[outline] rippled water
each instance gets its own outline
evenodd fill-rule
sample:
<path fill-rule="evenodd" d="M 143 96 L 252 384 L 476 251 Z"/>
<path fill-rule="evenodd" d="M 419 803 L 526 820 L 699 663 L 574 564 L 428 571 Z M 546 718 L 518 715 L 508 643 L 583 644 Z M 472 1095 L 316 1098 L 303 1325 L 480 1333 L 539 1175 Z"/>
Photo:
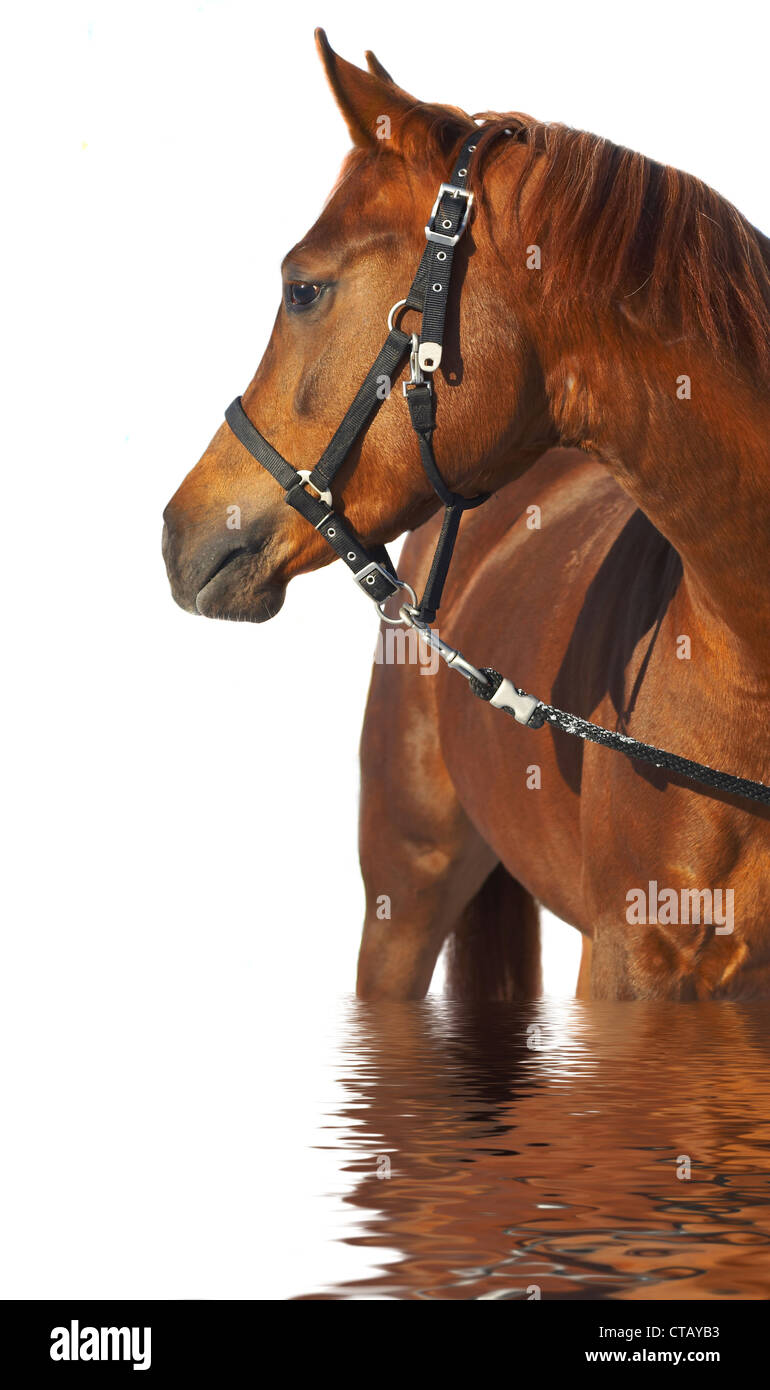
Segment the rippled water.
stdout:
<path fill-rule="evenodd" d="M 339 1073 L 343 1094 L 318 1142 L 338 1154 L 341 1200 L 356 1209 L 359 1223 L 341 1238 L 360 1253 L 362 1279 L 296 1292 L 310 1298 L 485 1299 L 760 1299 L 770 1295 L 770 1012 L 765 1005 L 544 1002 L 530 1006 L 462 1006 L 433 999 L 395 1006 L 346 1002 Z"/>

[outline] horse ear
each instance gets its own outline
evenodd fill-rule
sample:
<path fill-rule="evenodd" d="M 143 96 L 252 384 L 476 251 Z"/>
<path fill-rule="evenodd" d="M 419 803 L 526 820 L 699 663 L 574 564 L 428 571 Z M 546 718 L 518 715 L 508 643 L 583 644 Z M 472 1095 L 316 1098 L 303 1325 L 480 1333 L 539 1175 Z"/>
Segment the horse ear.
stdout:
<path fill-rule="evenodd" d="M 372 54 L 367 54 L 370 71 L 362 70 L 338 56 L 331 47 L 323 29 L 319 28 L 315 31 L 316 45 L 333 93 L 355 144 L 361 146 L 377 144 L 378 129 L 383 118 L 387 118 L 391 126 L 398 126 L 403 118 L 417 106 L 416 100 L 397 86 Z"/>
<path fill-rule="evenodd" d="M 392 86 L 396 85 L 390 74 L 380 62 L 371 50 L 366 50 L 365 55 L 367 66 L 371 74 L 386 83 Z"/>

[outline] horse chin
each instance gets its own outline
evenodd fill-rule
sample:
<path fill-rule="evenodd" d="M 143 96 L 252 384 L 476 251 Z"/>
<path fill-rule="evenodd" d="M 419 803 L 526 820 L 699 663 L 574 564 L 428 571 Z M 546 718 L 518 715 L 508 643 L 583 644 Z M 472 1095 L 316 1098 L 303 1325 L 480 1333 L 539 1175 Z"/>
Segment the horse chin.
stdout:
<path fill-rule="evenodd" d="M 198 592 L 195 602 L 196 611 L 205 617 L 233 621 L 263 623 L 277 615 L 283 605 L 286 592 L 286 585 L 270 581 L 255 572 L 254 556 L 241 556 L 239 562 L 233 562 L 217 573 Z"/>

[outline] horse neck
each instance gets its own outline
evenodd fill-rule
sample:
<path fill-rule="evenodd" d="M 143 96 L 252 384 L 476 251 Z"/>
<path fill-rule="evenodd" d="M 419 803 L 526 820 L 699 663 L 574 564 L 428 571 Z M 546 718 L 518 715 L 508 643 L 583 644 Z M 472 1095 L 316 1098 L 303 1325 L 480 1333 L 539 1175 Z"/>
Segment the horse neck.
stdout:
<path fill-rule="evenodd" d="M 770 536 L 770 415 L 765 394 L 744 374 L 740 376 L 717 364 L 707 346 L 696 347 L 691 340 L 665 344 L 625 322 L 597 325 L 579 341 L 568 332 L 547 346 L 543 358 L 552 414 L 563 444 L 577 444 L 596 455 L 681 556 L 684 574 L 680 607 L 686 608 L 719 659 L 728 661 L 752 685 L 770 685 L 770 588 L 767 571 Z"/>

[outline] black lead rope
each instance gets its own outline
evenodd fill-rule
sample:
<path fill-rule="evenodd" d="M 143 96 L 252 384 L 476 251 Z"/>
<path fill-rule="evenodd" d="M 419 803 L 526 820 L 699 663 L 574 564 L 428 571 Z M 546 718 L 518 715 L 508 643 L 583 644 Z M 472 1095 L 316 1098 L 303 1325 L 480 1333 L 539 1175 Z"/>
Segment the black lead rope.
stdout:
<path fill-rule="evenodd" d="M 547 722 L 568 734 L 621 752 L 631 759 L 646 762 L 717 790 L 770 805 L 770 786 L 719 771 L 620 733 L 611 731 L 578 716 L 565 712 L 526 694 L 491 668 L 483 668 L 477 673 L 482 679 L 468 678 L 473 694 L 510 714 L 519 722 L 530 728 L 540 728 Z"/>

